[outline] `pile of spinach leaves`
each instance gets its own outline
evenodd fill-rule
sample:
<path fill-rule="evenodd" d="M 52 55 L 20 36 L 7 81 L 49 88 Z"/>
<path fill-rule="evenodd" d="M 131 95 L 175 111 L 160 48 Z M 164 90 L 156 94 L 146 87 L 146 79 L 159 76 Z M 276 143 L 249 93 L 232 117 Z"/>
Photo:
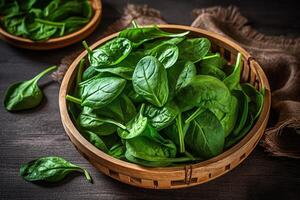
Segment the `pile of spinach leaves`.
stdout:
<path fill-rule="evenodd" d="M 134 22 L 134 26 L 120 32 L 118 37 L 111 40 L 92 51 L 84 41 L 84 45 L 88 53 L 88 63 L 82 60 L 79 65 L 74 91 L 67 96 L 69 112 L 83 136 L 95 146 L 106 153 L 117 158 L 145 166 L 157 167 L 174 165 L 187 162 L 191 163 L 211 158 L 221 153 L 244 137 L 251 128 L 260 114 L 263 104 L 264 94 L 258 91 L 251 85 L 247 83 L 240 83 L 240 77 L 242 66 L 242 56 L 238 52 L 235 66 L 229 66 L 227 61 L 218 54 L 211 51 L 211 42 L 206 38 L 192 38 L 188 37 L 189 32 L 175 33 L 164 32 L 157 27 L 138 27 Z"/>
<path fill-rule="evenodd" d="M 50 39 L 48 38 L 60 37 L 66 35 L 79 29 L 83 26 L 88 23 L 93 14 L 92 8 L 88 0 L 0 0 L 0 4 L 1 26 L 5 28 L 6 31 L 14 35 L 30 39 L 36 41 L 42 41 Z"/>

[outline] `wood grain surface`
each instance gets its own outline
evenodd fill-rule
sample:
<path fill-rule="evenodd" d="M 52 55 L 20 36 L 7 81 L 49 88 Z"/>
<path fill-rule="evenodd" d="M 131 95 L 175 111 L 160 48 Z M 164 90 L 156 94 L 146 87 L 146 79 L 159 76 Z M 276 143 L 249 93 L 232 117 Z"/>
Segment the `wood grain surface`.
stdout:
<path fill-rule="evenodd" d="M 300 193 L 300 160 L 294 160 L 270 157 L 264 153 L 262 147 L 257 147 L 251 155 L 237 168 L 223 176 L 206 184 L 186 189 L 163 191 L 141 189 L 123 184 L 101 174 L 88 163 L 76 150 L 66 136 L 60 120 L 58 104 L 58 95 L 59 85 L 46 78 L 41 83 L 46 97 L 41 106 L 34 110 L 18 113 L 7 113 L 1 105 L 0 108 L 0 199 L 110 199 L 225 199 L 299 199 Z M 243 14 L 251 20 L 254 27 L 265 33 L 280 34 L 292 36 L 300 36 L 300 17 L 299 6 L 292 1 L 247 1 L 193 0 L 186 1 L 162 0 L 143 1 L 139 0 L 124 1 L 118 0 L 104 0 L 103 4 L 104 14 L 100 27 L 89 38 L 97 37 L 105 27 L 116 19 L 120 14 L 122 7 L 128 3 L 142 3 L 146 2 L 161 11 L 166 20 L 172 23 L 189 24 L 192 20 L 190 12 L 193 8 L 217 5 L 227 5 L 234 4 L 239 6 Z M 0 41 L 0 97 L 2 101 L 7 87 L 14 82 L 30 78 L 46 67 L 58 63 L 61 58 L 77 49 L 83 48 L 79 43 L 66 48 L 54 51 L 40 52 L 18 49 Z M 38 157 L 47 155 L 58 155 L 86 168 L 90 171 L 94 179 L 94 184 L 90 184 L 80 175 L 71 176 L 59 184 L 37 184 L 27 183 L 18 176 L 19 165 Z"/>

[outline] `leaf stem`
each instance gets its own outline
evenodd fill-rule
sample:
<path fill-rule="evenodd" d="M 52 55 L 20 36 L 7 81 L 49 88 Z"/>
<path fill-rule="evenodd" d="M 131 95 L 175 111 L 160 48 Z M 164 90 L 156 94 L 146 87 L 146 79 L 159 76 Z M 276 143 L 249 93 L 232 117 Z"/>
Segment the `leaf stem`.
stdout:
<path fill-rule="evenodd" d="M 38 18 L 36 18 L 35 21 L 40 23 L 52 26 L 55 26 L 63 28 L 65 25 L 65 23 L 57 22 L 50 21 Z"/>
<path fill-rule="evenodd" d="M 90 55 L 91 53 L 92 55 L 92 51 L 88 45 L 86 41 L 83 41 L 82 43 L 84 47 Z"/>
<path fill-rule="evenodd" d="M 213 54 L 215 55 L 205 56 L 200 60 L 212 59 L 211 58 L 219 57 L 219 55 L 217 54 Z"/>
<path fill-rule="evenodd" d="M 238 53 L 235 65 L 235 68 L 240 67 L 242 59 L 242 57 L 241 53 Z"/>
<path fill-rule="evenodd" d="M 50 67 L 46 69 L 37 75 L 33 78 L 36 82 L 37 81 L 42 77 L 49 72 L 53 71 L 53 70 L 57 69 L 57 66 L 53 66 L 51 67 Z"/>
<path fill-rule="evenodd" d="M 139 27 L 135 20 L 131 20 L 133 21 L 131 22 L 133 27 L 134 28 L 138 28 Z"/>
<path fill-rule="evenodd" d="M 82 100 L 73 96 L 69 95 L 66 95 L 66 99 L 71 102 L 81 105 Z"/>
<path fill-rule="evenodd" d="M 189 118 L 185 120 L 186 125 L 187 124 L 191 122 L 193 120 L 200 114 L 203 112 L 203 108 L 199 107 L 192 115 L 188 117 Z"/>
<path fill-rule="evenodd" d="M 113 124 L 121 128 L 122 129 L 126 130 L 126 126 L 125 126 L 122 124 L 113 120 L 107 119 L 100 119 L 104 122 L 108 122 L 107 123 Z"/>
<path fill-rule="evenodd" d="M 182 123 L 181 112 L 176 119 L 176 122 L 178 130 L 179 135 L 179 139 L 180 153 L 184 153 L 185 151 L 184 136 L 183 130 L 182 127 Z"/>
<path fill-rule="evenodd" d="M 85 59 L 81 59 L 79 64 L 76 78 L 76 83 L 77 87 L 82 80 L 82 76 L 83 68 L 85 63 Z"/>
<path fill-rule="evenodd" d="M 91 183 L 92 183 L 92 179 L 90 175 L 87 170 L 83 169 L 82 169 L 87 180 Z"/>

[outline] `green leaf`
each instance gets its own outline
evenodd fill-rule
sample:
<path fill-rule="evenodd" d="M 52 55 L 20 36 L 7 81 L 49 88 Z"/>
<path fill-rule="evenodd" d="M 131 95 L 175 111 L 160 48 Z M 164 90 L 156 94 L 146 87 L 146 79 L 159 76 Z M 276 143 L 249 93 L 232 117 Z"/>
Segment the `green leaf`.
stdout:
<path fill-rule="evenodd" d="M 228 112 L 228 105 L 230 101 L 231 96 L 230 92 L 224 83 L 216 78 L 211 76 L 203 75 L 197 75 L 187 86 L 181 89 L 176 97 L 175 101 L 181 110 L 182 111 L 186 111 L 196 106 L 203 108 L 215 108 L 219 109 L 223 112 Z"/>
<path fill-rule="evenodd" d="M 84 106 L 92 107 L 94 109 L 98 109 L 107 105 L 110 103 L 119 96 L 119 95 L 123 90 L 126 84 L 126 80 L 121 78 L 115 77 L 96 77 L 98 78 L 91 79 L 88 83 L 88 84 L 81 85 L 81 89 L 82 93 L 81 98 L 81 105 Z"/>
<path fill-rule="evenodd" d="M 242 129 L 245 126 L 248 114 L 248 107 L 250 99 L 247 96 L 242 90 L 233 90 L 232 93 L 238 100 L 238 113 L 237 122 L 232 133 L 234 135 L 238 135 L 239 133 Z"/>
<path fill-rule="evenodd" d="M 95 70 L 95 67 L 93 66 L 89 66 L 88 69 L 87 67 L 83 73 L 82 77 L 82 81 L 85 81 L 90 79 L 99 74 L 99 72 Z"/>
<path fill-rule="evenodd" d="M 236 88 L 240 81 L 241 70 L 243 69 L 241 69 L 242 63 L 242 55 L 239 53 L 238 53 L 236 62 L 233 72 L 227 77 L 222 81 L 226 84 L 225 85 L 230 89 L 228 90 L 232 90 Z"/>
<path fill-rule="evenodd" d="M 222 152 L 224 144 L 224 131 L 222 125 L 218 119 L 213 113 L 207 110 L 198 115 L 195 119 L 191 121 L 188 129 L 185 136 L 186 147 L 192 150 L 195 155 L 205 158 L 210 158 L 219 154 Z"/>
<path fill-rule="evenodd" d="M 263 106 L 264 98 L 263 94 L 256 90 L 252 85 L 248 83 L 243 83 L 245 84 L 241 84 L 242 89 L 246 95 L 250 98 L 249 108 L 249 112 L 253 114 L 253 116 L 254 120 L 258 118 L 262 110 Z"/>
<path fill-rule="evenodd" d="M 147 41 L 148 41 L 159 38 L 166 37 L 182 37 L 188 34 L 189 32 L 190 31 L 179 33 L 171 33 L 160 30 L 158 27 L 154 26 L 153 27 L 133 28 L 129 28 L 124 30 L 119 33 L 119 37 L 128 39 L 132 42 L 133 42 L 136 47 Z"/>
<path fill-rule="evenodd" d="M 57 182 L 62 180 L 66 177 L 65 176 L 72 172 L 79 172 L 84 174 L 86 178 L 89 182 L 93 182 L 88 172 L 84 169 L 78 166 L 71 163 L 60 157 L 57 157 L 51 156 L 49 157 L 43 157 L 32 161 L 28 163 L 21 166 L 20 171 L 20 176 L 21 176 L 27 181 L 40 181 Z"/>
<path fill-rule="evenodd" d="M 5 108 L 9 111 L 18 111 L 33 108 L 39 105 L 43 97 L 43 93 L 42 92 L 38 86 L 37 83 L 39 80 L 41 78 L 46 74 L 56 69 L 58 67 L 54 66 L 49 68 L 48 68 L 30 80 L 21 82 L 14 84 L 7 89 L 4 99 L 4 104 Z"/>
<path fill-rule="evenodd" d="M 110 152 L 109 151 L 107 147 L 102 139 L 97 134 L 90 131 L 85 131 L 82 133 L 85 138 L 92 144 L 99 149 L 106 153 Z"/>
<path fill-rule="evenodd" d="M 247 83 L 245 84 L 241 84 L 241 87 L 243 91 L 248 97 L 251 100 L 248 104 L 248 115 L 245 124 L 239 132 L 235 132 L 235 134 L 232 134 L 226 138 L 225 147 L 226 148 L 228 148 L 242 139 L 251 129 L 255 122 L 255 121 L 259 116 L 261 112 L 263 106 L 264 96 L 254 88 L 251 84 Z"/>
<path fill-rule="evenodd" d="M 223 80 L 226 76 L 225 72 L 224 72 L 221 70 L 226 63 L 226 61 L 225 59 L 221 57 L 219 53 L 214 54 L 210 53 L 206 54 L 213 57 L 211 57 L 206 59 L 202 59 L 200 62 L 199 74 L 206 75 L 208 75 L 216 77 L 221 80 Z"/>
<path fill-rule="evenodd" d="M 113 66 L 114 67 L 104 68 L 95 68 L 95 70 L 101 73 L 109 73 L 120 77 L 125 79 L 130 80 L 132 79 L 132 75 L 134 71 L 134 68 L 125 67 L 121 67 Z"/>
<path fill-rule="evenodd" d="M 152 56 L 157 58 L 163 65 L 166 69 L 172 67 L 175 63 L 177 60 L 179 55 L 179 51 L 177 46 L 173 44 L 165 43 L 166 44 L 161 44 L 150 50 L 148 54 Z"/>
<path fill-rule="evenodd" d="M 143 114 L 144 110 L 144 106 L 143 104 L 139 112 L 136 116 L 136 117 L 129 121 L 126 125 L 126 129 L 118 129 L 118 135 L 123 139 L 131 139 L 138 136 L 143 133 L 146 128 L 148 121 L 147 117 L 144 117 Z"/>
<path fill-rule="evenodd" d="M 210 49 L 211 43 L 210 45 L 210 41 L 206 38 L 193 38 L 191 39 L 187 39 L 179 43 L 178 48 L 179 48 L 180 56 L 179 57 L 184 60 L 188 60 L 194 63 L 198 62 L 206 56 Z"/>
<path fill-rule="evenodd" d="M 144 116 L 148 118 L 149 124 L 157 130 L 159 130 L 158 131 L 163 129 L 171 124 L 179 113 L 179 110 L 177 106 L 173 102 L 169 102 L 163 107 L 162 108 L 156 107 L 150 104 L 147 104 L 145 107 Z"/>
<path fill-rule="evenodd" d="M 95 66 L 97 68 L 105 67 L 115 65 L 119 63 L 128 56 L 128 55 L 131 51 L 132 47 L 131 43 L 128 39 L 124 38 L 116 38 L 106 43 L 100 47 L 94 50 L 90 49 L 85 41 L 83 43 L 84 46 L 88 52 L 88 55 L 91 66 Z"/>
<path fill-rule="evenodd" d="M 165 69 L 159 61 L 155 57 L 151 56 L 147 56 L 140 60 L 135 69 L 132 80 L 133 85 L 135 92 L 144 97 L 144 99 L 156 106 L 161 107 L 167 102 L 169 93 L 167 75 L 167 73 Z"/>
<path fill-rule="evenodd" d="M 83 109 L 79 116 L 77 120 L 78 125 L 83 128 L 87 130 L 91 131 L 99 135 L 109 135 L 115 132 L 118 126 L 119 127 L 122 129 L 126 129 L 126 127 L 113 119 L 105 118 L 98 116 L 92 109 L 87 107 L 83 107 Z"/>

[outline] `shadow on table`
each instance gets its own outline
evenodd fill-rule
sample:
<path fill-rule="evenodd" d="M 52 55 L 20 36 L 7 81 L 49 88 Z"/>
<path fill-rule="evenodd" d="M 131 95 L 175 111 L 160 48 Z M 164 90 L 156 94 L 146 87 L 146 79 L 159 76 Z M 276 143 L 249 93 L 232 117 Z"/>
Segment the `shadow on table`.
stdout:
<path fill-rule="evenodd" d="M 50 183 L 52 182 L 41 181 L 31 182 L 35 185 L 39 187 L 46 188 L 53 188 L 60 187 L 67 184 L 73 180 L 73 179 L 77 178 L 81 178 L 85 179 L 84 175 L 80 173 L 72 172 L 66 176 L 62 181 L 56 182 Z M 88 184 L 89 184 L 87 180 L 86 179 L 87 183 Z"/>

